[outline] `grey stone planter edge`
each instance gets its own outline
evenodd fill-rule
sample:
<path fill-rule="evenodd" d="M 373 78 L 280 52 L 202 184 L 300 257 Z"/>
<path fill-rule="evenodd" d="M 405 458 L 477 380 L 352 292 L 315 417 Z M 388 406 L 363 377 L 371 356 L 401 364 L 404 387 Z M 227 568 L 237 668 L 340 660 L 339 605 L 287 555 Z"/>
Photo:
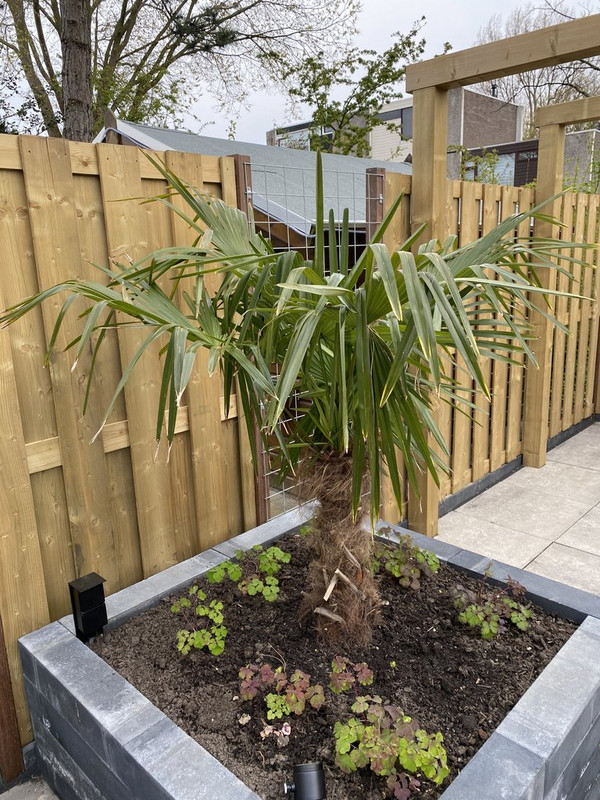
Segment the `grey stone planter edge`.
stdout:
<path fill-rule="evenodd" d="M 129 800 L 133 797 L 172 798 L 178 800 L 260 800 L 256 795 L 74 636 L 72 617 L 66 617 L 19 640 L 41 771 L 64 800 Z M 440 559 L 474 576 L 482 577 L 487 567 L 493 581 L 502 582 L 508 575 L 524 585 L 533 601 L 582 625 L 442 796 L 446 800 L 584 800 L 600 789 L 600 601 L 598 597 L 391 525 L 390 539 L 408 532 L 418 545 L 436 553 Z M 176 592 L 239 550 L 269 543 L 298 528 L 312 515 L 313 504 L 305 505 L 106 598 L 110 629 L 156 604 L 164 595 Z"/>

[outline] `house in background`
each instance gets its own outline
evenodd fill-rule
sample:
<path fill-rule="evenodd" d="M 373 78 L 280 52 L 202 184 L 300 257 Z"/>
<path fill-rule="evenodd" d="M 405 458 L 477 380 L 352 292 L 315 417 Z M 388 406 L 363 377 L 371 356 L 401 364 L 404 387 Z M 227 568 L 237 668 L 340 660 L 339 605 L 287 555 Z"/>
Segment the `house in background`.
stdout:
<path fill-rule="evenodd" d="M 482 178 L 478 165 L 480 159 L 491 153 L 493 164 L 487 172 L 492 172 L 492 176 L 483 180 L 504 185 L 522 186 L 534 182 L 537 176 L 539 140 L 532 139 L 499 144 L 495 144 L 485 148 L 469 149 L 474 161 L 466 163 L 465 178 L 477 180 Z M 600 190 L 600 129 L 595 128 L 582 131 L 566 132 L 565 144 L 564 184 L 577 190 L 596 193 Z"/>
<path fill-rule="evenodd" d="M 449 91 L 448 108 L 448 147 L 483 148 L 501 141 L 517 141 L 522 138 L 523 116 L 524 111 L 522 107 L 470 89 L 457 88 Z M 381 122 L 392 122 L 400 127 L 400 133 L 390 130 L 383 124 L 374 128 L 370 135 L 371 157 L 389 163 L 406 161 L 412 154 L 413 120 L 412 96 L 384 105 L 379 115 Z M 305 123 L 280 127 L 267 132 L 266 137 L 267 144 L 287 148 L 309 150 L 310 123 Z M 459 177 L 460 157 L 450 155 L 449 160 L 449 177 Z M 325 139 L 332 133 L 326 130 L 322 134 Z"/>

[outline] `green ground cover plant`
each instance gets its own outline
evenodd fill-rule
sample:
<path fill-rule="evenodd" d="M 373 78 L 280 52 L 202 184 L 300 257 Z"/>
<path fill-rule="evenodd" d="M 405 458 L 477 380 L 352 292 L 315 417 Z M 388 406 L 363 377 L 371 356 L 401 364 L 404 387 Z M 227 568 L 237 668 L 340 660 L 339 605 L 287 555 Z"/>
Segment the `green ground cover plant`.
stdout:
<path fill-rule="evenodd" d="M 219 655 L 225 650 L 225 641 L 228 631 L 224 624 L 223 603 L 214 599 L 209 601 L 206 594 L 194 584 L 189 590 L 187 596 L 183 596 L 171 606 L 171 611 L 175 614 L 181 614 L 184 618 L 186 627 L 177 631 L 177 650 L 183 655 L 188 655 L 192 648 L 199 650 L 206 648 L 214 657 Z"/>

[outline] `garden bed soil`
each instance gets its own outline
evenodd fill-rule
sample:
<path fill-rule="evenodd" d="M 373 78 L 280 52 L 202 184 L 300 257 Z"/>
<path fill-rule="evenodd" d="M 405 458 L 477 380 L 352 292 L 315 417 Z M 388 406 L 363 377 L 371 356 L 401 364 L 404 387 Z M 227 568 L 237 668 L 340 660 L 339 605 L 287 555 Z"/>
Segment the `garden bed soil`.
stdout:
<path fill-rule="evenodd" d="M 334 696 L 326 689 L 327 705 L 290 718 L 290 738 L 260 735 L 267 723 L 263 699 L 240 702 L 239 669 L 249 663 L 285 666 L 288 676 L 295 668 L 310 673 L 312 681 L 328 686 L 332 658 L 339 654 L 354 662 L 367 662 L 374 674 L 374 684 L 360 693 L 379 694 L 385 701 L 398 705 L 428 732 L 442 731 L 451 774 L 441 788 L 423 780 L 418 798 L 437 799 L 575 630 L 575 625 L 537 609 L 528 631 L 521 632 L 512 627 L 489 642 L 458 622 L 451 593 L 457 583 L 474 586 L 475 582 L 444 565 L 437 575 L 423 578 L 420 592 L 404 589 L 388 575 L 380 578 L 380 590 L 385 602 L 370 648 L 353 648 L 348 641 L 333 647 L 316 638 L 310 627 L 300 628 L 296 617 L 310 555 L 306 542 L 298 534 L 285 539 L 281 546 L 293 555 L 280 574 L 281 595 L 275 603 L 266 603 L 262 598 L 243 596 L 229 580 L 217 585 L 201 584 L 210 599 L 221 599 L 228 634 L 224 653 L 216 658 L 204 650 L 181 656 L 174 645 L 182 619 L 170 611 L 172 602 L 182 595 L 166 597 L 159 605 L 99 638 L 92 646 L 99 655 L 264 800 L 282 799 L 284 781 L 291 781 L 294 764 L 315 761 L 324 762 L 328 800 L 378 800 L 392 796 L 383 779 L 365 770 L 346 776 L 334 765 L 335 747 L 333 732 L 335 721 L 348 719 L 353 696 Z"/>

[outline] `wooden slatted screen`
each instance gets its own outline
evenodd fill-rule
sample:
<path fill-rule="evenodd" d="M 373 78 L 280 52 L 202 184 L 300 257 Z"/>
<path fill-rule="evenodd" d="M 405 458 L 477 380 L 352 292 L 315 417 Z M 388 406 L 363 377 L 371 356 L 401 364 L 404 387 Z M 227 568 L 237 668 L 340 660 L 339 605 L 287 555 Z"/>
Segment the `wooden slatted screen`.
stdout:
<path fill-rule="evenodd" d="M 91 444 L 124 366 L 139 345 L 141 332 L 134 330 L 111 331 L 99 357 L 89 411 L 83 415 L 84 387 L 92 353 L 84 351 L 72 372 L 74 353 L 63 349 L 81 330 L 80 309 L 69 312 L 49 368 L 42 366 L 62 298 L 55 298 L 0 334 L 1 375 L 0 480 L 0 611 L 22 743 L 31 739 L 17 651 L 17 638 L 70 611 L 68 581 L 94 570 L 105 577 L 107 593 L 116 591 L 251 527 L 254 521 L 243 509 L 255 507 L 253 473 L 240 465 L 246 433 L 239 427 L 234 396 L 229 420 L 224 418 L 221 378 L 208 376 L 205 363 L 200 358 L 178 417 L 174 444 L 167 460 L 166 444 L 157 452 L 155 437 L 157 402 L 161 372 L 159 346 L 142 357 L 100 436 Z M 57 282 L 77 276 L 100 281 L 103 275 L 92 264 L 127 263 L 158 247 L 191 243 L 190 234 L 182 220 L 161 203 L 140 203 L 167 190 L 164 178 L 135 147 L 77 144 L 49 138 L 0 136 L 0 232 L 4 258 L 0 286 L 2 308 Z M 158 155 L 183 178 L 232 204 L 237 201 L 232 159 L 171 153 Z"/>

